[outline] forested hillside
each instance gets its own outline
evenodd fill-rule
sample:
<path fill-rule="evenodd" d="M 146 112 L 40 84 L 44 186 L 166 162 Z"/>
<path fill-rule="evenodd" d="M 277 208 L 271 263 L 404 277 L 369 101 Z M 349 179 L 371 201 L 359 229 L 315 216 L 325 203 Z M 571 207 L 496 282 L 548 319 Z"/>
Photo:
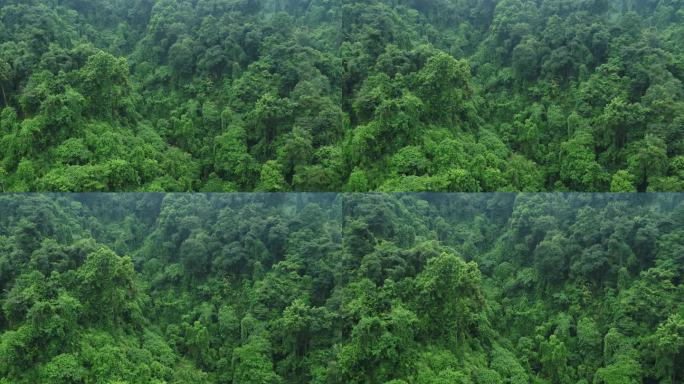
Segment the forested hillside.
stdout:
<path fill-rule="evenodd" d="M 0 0 L 0 191 L 558 191 L 684 191 L 684 1 L 673 0 Z"/>
<path fill-rule="evenodd" d="M 0 200 L 0 383 L 106 383 L 184 383 L 282 384 L 291 383 L 428 384 L 593 384 L 682 383 L 684 379 L 684 195 L 664 194 L 480 194 L 476 195 L 306 194 L 159 194 L 5 195 Z"/>

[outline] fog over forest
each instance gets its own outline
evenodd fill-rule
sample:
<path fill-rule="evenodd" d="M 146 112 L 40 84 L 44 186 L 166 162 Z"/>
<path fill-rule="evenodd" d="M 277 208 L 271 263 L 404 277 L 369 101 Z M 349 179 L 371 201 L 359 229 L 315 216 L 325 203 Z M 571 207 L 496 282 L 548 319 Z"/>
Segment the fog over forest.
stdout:
<path fill-rule="evenodd" d="M 684 194 L 296 194 L 1 194 L 0 203 L 0 383 L 192 383 L 279 384 L 291 383 L 482 384 L 571 384 L 682 383 L 684 370 Z"/>
<path fill-rule="evenodd" d="M 684 384 L 684 0 L 0 0 L 0 384 Z"/>
<path fill-rule="evenodd" d="M 459 191 L 545 191 L 680 192 L 684 190 L 684 9 L 682 0 L 21 0 L 1 0 L 0 5 L 0 191 L 92 192 L 97 191 L 384 191 L 388 192 Z"/>

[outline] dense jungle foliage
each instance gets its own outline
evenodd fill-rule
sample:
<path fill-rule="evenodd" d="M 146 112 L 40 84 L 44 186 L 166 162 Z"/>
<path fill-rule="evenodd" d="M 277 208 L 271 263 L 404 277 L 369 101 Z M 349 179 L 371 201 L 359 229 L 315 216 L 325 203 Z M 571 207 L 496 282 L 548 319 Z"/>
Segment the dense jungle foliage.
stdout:
<path fill-rule="evenodd" d="M 672 384 L 684 382 L 684 195 L 590 194 L 365 195 L 361 194 L 227 194 L 4 195 L 0 197 L 0 383 L 101 384 L 198 383 L 268 384 L 302 383 L 417 384 Z"/>
<path fill-rule="evenodd" d="M 0 0 L 0 191 L 582 191 L 684 191 L 684 0 Z"/>

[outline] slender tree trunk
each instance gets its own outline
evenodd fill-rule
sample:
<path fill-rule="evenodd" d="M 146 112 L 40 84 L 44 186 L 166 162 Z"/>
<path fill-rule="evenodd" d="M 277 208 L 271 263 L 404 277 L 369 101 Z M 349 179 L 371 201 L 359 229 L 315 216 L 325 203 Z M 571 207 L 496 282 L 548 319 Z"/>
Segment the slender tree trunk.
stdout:
<path fill-rule="evenodd" d="M 0 89 L 2 92 L 3 99 L 4 103 L 4 106 L 7 107 L 8 105 L 7 99 L 6 96 L 4 89 L 5 88 L 1 85 L 0 84 Z"/>

